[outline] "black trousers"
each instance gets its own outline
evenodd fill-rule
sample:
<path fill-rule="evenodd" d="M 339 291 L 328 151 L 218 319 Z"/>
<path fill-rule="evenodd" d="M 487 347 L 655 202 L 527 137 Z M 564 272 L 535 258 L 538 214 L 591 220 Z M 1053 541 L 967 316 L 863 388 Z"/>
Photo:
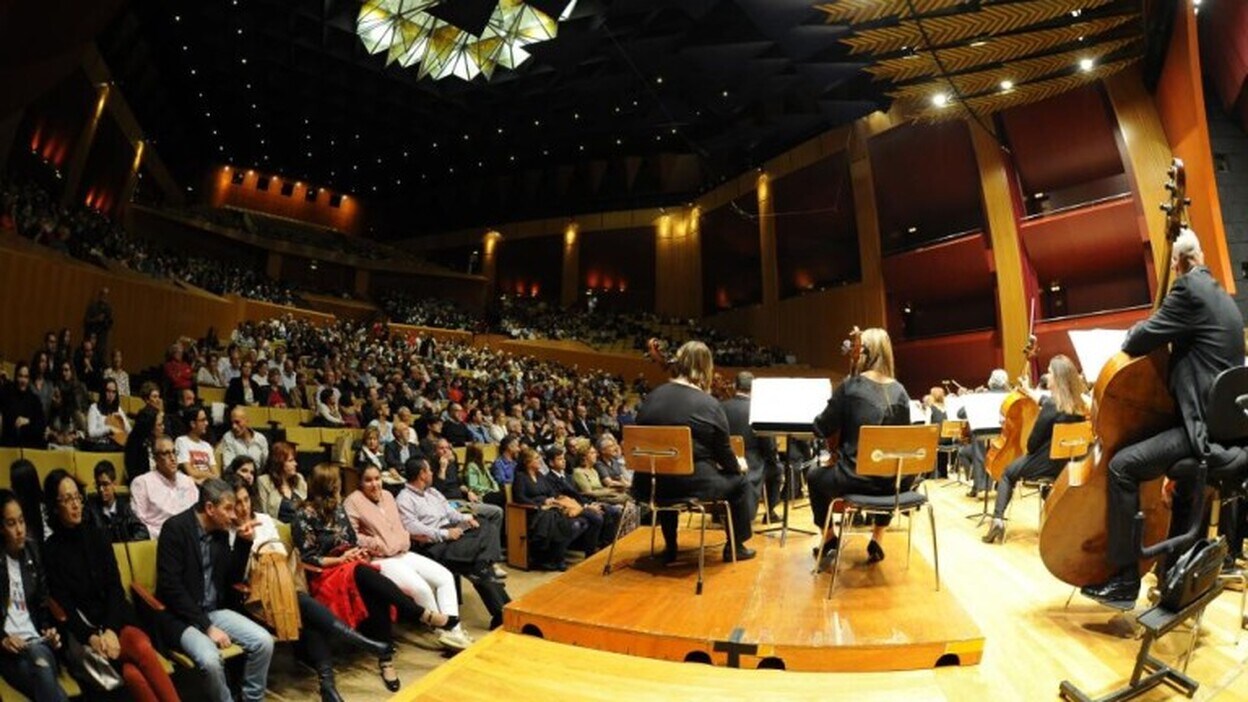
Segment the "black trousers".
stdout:
<path fill-rule="evenodd" d="M 308 594 L 300 592 L 297 597 L 302 622 L 299 644 L 309 663 L 318 671 L 333 667 L 332 652 L 330 644 L 334 623 L 338 621 L 329 609 Z"/>
<path fill-rule="evenodd" d="M 357 627 L 360 633 L 383 642 L 393 642 L 392 621 L 390 615 L 390 607 L 394 606 L 400 617 L 410 622 L 419 622 L 425 610 L 410 597 L 401 591 L 395 583 L 373 568 L 361 565 L 354 570 L 354 578 L 356 585 L 368 611 L 368 616 Z"/>
<path fill-rule="evenodd" d="M 502 560 L 498 525 L 490 521 L 480 521 L 480 528 L 465 531 L 458 540 L 427 544 L 417 548 L 418 552 L 444 565 L 449 569 L 469 573 Z"/>
<path fill-rule="evenodd" d="M 1162 477 L 1179 460 L 1191 456 L 1192 448 L 1185 429 L 1181 426 L 1169 429 L 1120 450 L 1110 461 L 1108 475 L 1108 559 L 1111 566 L 1124 570 L 1139 560 L 1133 533 L 1134 518 L 1139 508 L 1139 483 Z M 1170 534 L 1182 533 L 1187 529 L 1192 518 L 1193 478 L 1177 480 L 1173 503 Z"/>
<path fill-rule="evenodd" d="M 1003 519 L 1005 511 L 1011 499 L 1014 485 L 1023 480 L 1030 480 L 1043 477 L 1057 478 L 1064 466 L 1064 462 L 1050 460 L 1047 455 L 1033 456 L 1029 454 L 1021 456 L 1010 463 L 1003 473 L 1002 477 L 997 483 L 997 492 L 993 515 L 995 519 Z"/>

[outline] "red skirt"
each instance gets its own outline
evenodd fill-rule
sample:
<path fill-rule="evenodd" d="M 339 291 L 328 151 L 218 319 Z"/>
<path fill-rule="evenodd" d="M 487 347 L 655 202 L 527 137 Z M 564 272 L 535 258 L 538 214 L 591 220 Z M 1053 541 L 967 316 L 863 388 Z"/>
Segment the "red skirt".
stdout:
<path fill-rule="evenodd" d="M 327 607 L 335 616 L 354 628 L 362 621 L 368 617 L 369 612 L 360 594 L 354 578 L 354 572 L 357 567 L 376 567 L 368 563 L 357 561 L 327 567 L 316 577 L 309 579 L 309 590 L 313 597 Z"/>

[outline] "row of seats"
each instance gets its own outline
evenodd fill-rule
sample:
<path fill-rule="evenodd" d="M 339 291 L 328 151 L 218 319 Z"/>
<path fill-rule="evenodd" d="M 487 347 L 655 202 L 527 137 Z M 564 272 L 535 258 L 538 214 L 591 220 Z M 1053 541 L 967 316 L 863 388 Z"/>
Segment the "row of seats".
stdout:
<path fill-rule="evenodd" d="M 119 481 L 125 483 L 125 469 L 124 454 L 120 452 L 94 452 L 69 449 L 63 450 L 46 450 L 23 448 L 0 448 L 0 488 L 11 488 L 10 466 L 19 459 L 26 459 L 34 465 L 38 473 L 41 485 L 48 474 L 58 468 L 66 469 L 90 490 L 94 490 L 94 468 L 98 462 L 106 460 L 111 462 L 117 471 Z"/>

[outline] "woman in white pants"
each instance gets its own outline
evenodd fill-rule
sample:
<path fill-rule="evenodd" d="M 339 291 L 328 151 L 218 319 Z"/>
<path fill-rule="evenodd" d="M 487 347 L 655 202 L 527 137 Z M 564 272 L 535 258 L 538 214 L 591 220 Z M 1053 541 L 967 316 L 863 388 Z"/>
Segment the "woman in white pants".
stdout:
<path fill-rule="evenodd" d="M 346 498 L 344 506 L 358 540 L 358 545 L 368 550 L 383 574 L 423 608 L 449 615 L 453 626 L 438 631 L 438 643 L 449 649 L 462 650 L 473 642 L 458 622 L 459 607 L 453 574 L 445 567 L 433 560 L 410 551 L 411 537 L 403 526 L 394 497 L 384 489 L 380 469 L 370 464 L 362 469 L 359 488 Z"/>

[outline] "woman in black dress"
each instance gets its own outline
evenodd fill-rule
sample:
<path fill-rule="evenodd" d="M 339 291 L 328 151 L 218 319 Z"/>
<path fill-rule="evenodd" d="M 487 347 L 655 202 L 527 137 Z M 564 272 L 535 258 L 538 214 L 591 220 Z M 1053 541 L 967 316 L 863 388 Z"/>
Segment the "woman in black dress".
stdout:
<path fill-rule="evenodd" d="M 1021 480 L 1045 477 L 1056 478 L 1065 465 L 1065 461 L 1049 459 L 1054 426 L 1060 423 L 1074 423 L 1084 421 L 1089 410 L 1083 396 L 1087 390 L 1079 371 L 1067 356 L 1059 354 L 1050 359 L 1048 370 L 1051 381 L 1051 395 L 1040 399 L 1040 409 L 1027 442 L 1027 453 L 1009 463 L 997 485 L 997 493 L 992 524 L 982 540 L 986 543 L 1000 542 L 1004 536 L 1004 513 L 1012 496 L 1013 485 Z"/>
<path fill-rule="evenodd" d="M 691 341 L 680 347 L 673 362 L 675 377 L 649 394 L 638 410 L 634 423 L 645 426 L 689 426 L 692 434 L 694 474 L 690 476 L 657 476 L 656 497 L 695 497 L 705 500 L 727 500 L 730 506 L 735 540 L 735 560 L 747 560 L 756 554 L 744 545 L 751 536 L 751 506 L 743 464 L 738 461 L 731 448 L 727 417 L 721 404 L 709 394 L 714 372 L 711 350 L 703 342 Z M 664 510 L 657 516 L 665 541 L 664 562 L 674 561 L 677 549 L 678 514 Z M 650 476 L 637 472 L 631 491 L 638 501 L 648 502 L 651 488 Z M 732 560 L 732 552 L 727 545 L 724 550 L 724 560 Z"/>
<path fill-rule="evenodd" d="M 849 494 L 874 495 L 892 495 L 896 488 L 892 478 L 860 476 L 856 471 L 859 431 L 862 426 L 909 425 L 909 397 L 904 387 L 894 378 L 894 362 L 890 338 L 884 329 L 870 328 L 861 333 L 862 354 L 858 367 L 859 373 L 848 378 L 835 389 L 825 408 L 814 420 L 815 433 L 826 438 L 839 432 L 838 457 L 834 464 L 812 469 L 807 476 L 813 517 L 820 529 L 826 522 L 827 512 L 835 498 Z M 874 563 L 885 559 L 880 542 L 891 516 L 875 516 L 873 520 L 873 533 L 867 549 L 869 562 Z M 830 526 L 821 549 L 816 554 L 822 566 L 830 563 L 838 545 L 835 529 Z M 909 489 L 910 479 L 903 479 L 902 490 Z"/>

